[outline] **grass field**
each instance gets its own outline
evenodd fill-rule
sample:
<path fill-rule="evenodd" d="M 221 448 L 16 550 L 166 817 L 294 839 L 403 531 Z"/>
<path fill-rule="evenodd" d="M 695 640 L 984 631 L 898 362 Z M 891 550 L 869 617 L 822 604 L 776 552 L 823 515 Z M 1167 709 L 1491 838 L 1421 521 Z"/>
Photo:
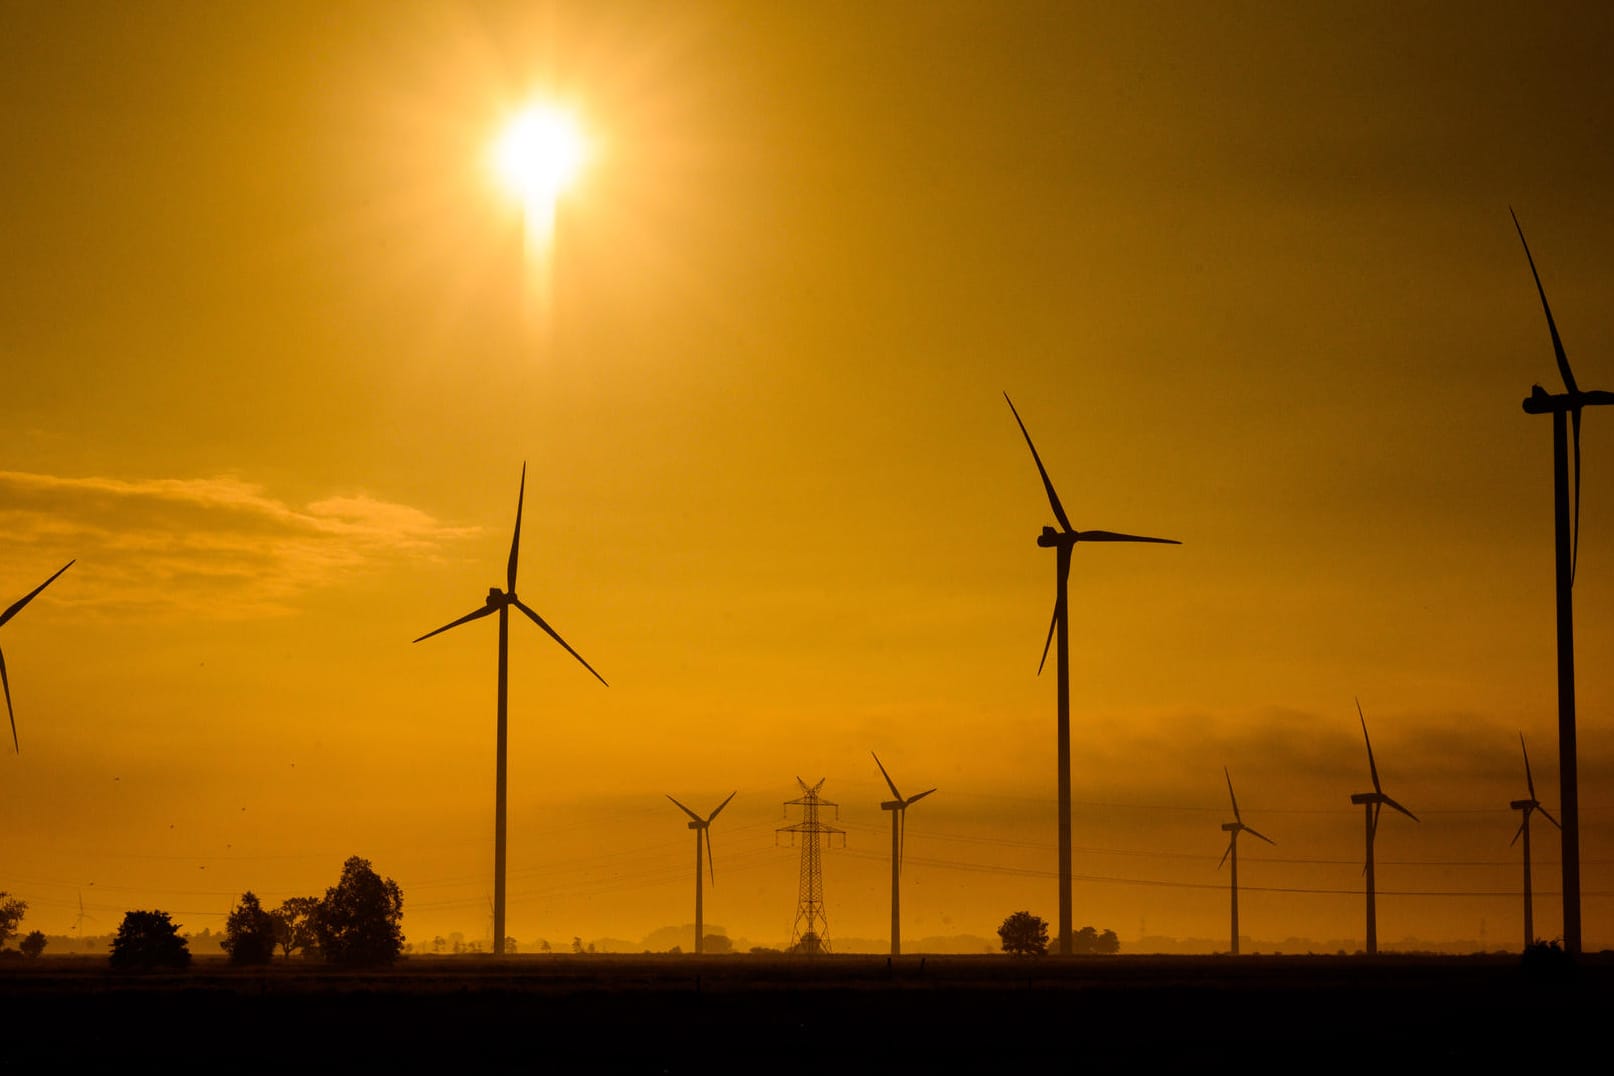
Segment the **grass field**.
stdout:
<path fill-rule="evenodd" d="M 187 972 L 115 976 L 94 958 L 49 957 L 0 965 L 0 999 L 7 1017 L 0 1055 L 2 1071 L 43 1071 L 87 1062 L 154 1061 L 166 1068 L 303 1072 L 339 1068 L 472 1071 L 503 1063 L 522 1071 L 706 1072 L 911 1071 L 920 1063 L 967 1071 L 1022 1071 L 1051 1062 L 1057 1072 L 1094 1064 L 1239 1062 L 1263 1070 L 1417 1061 L 1430 1064 L 1524 1062 L 1606 1048 L 1606 1023 L 1614 1013 L 1614 956 L 1603 954 L 1541 968 L 1525 967 L 1517 957 L 1124 957 L 1015 959 L 1000 956 L 826 957 L 556 956 L 410 959 L 387 971 L 341 971 L 297 962 L 251 971 L 200 958 Z"/>

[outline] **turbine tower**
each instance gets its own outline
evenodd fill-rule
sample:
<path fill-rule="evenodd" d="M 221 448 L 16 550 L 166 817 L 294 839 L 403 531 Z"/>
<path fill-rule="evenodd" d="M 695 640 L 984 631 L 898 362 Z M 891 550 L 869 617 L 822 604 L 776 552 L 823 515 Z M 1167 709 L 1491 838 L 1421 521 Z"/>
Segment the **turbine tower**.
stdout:
<path fill-rule="evenodd" d="M 1527 950 L 1534 941 L 1530 830 L 1529 825 L 1531 813 L 1538 810 L 1548 822 L 1561 831 L 1563 827 L 1537 800 L 1527 755 L 1521 731 L 1520 739 L 1527 779 L 1528 799 L 1510 801 L 1510 808 L 1522 811 L 1521 824 L 1511 844 L 1516 844 L 1523 837 L 1523 891 L 1524 913 L 1524 945 Z"/>
<path fill-rule="evenodd" d="M 1044 526 L 1037 540 L 1037 546 L 1056 550 L 1056 598 L 1048 636 L 1038 670 L 1039 676 L 1057 631 L 1057 754 L 1059 870 L 1059 953 L 1068 956 L 1072 951 L 1072 877 L 1069 702 L 1069 622 L 1067 592 L 1073 547 L 1079 542 L 1138 542 L 1162 544 L 1181 544 L 1175 540 L 1146 537 L 1103 531 L 1077 531 L 1073 529 L 1025 426 L 1006 393 L 1005 397 L 1030 449 L 1060 529 Z"/>
<path fill-rule="evenodd" d="M 76 562 L 76 557 L 37 587 L 0 614 L 0 627 L 8 622 L 52 582 Z M 0 653 L 0 686 L 3 686 L 14 744 L 14 752 L 20 754 L 20 750 L 9 688 L 9 682 L 4 661 L 3 653 Z"/>
<path fill-rule="evenodd" d="M 737 794 L 737 789 L 704 818 L 668 794 L 667 798 L 687 814 L 691 820 L 688 824 L 688 828 L 695 831 L 695 934 L 694 954 L 703 954 L 704 935 L 703 914 L 702 866 L 702 846 L 704 841 L 707 868 L 712 872 L 712 880 L 715 887 L 715 870 L 712 865 L 709 830 L 710 823 Z"/>
<path fill-rule="evenodd" d="M 1511 210 L 1544 310 L 1556 361 L 1566 392 L 1551 396 L 1537 383 L 1522 404 L 1526 414 L 1551 414 L 1554 470 L 1555 569 L 1560 788 L 1564 949 L 1573 956 L 1581 952 L 1579 835 L 1572 590 L 1577 567 L 1581 476 L 1581 424 L 1583 407 L 1614 404 L 1614 391 L 1578 389 L 1537 271 L 1516 215 Z M 1569 482 L 1571 439 L 1574 477 L 1572 506 Z"/>
<path fill-rule="evenodd" d="M 844 842 L 844 830 L 821 821 L 818 816 L 821 807 L 838 808 L 838 804 L 822 799 L 820 794 L 825 778 L 810 787 L 798 776 L 797 781 L 802 790 L 802 796 L 784 805 L 802 807 L 802 821 L 779 829 L 775 832 L 802 836 L 798 906 L 793 926 L 790 951 L 810 955 L 830 952 L 827 921 L 823 898 L 820 846 L 839 834 Z"/>
<path fill-rule="evenodd" d="M 905 812 L 909 806 L 934 792 L 935 787 L 904 800 L 877 756 L 871 752 L 893 795 L 893 800 L 881 802 L 881 809 L 892 812 L 892 888 L 891 911 L 891 956 L 900 956 L 900 914 L 899 881 L 905 838 Z"/>
<path fill-rule="evenodd" d="M 1366 880 L 1366 948 L 1369 955 L 1377 954 L 1374 842 L 1381 808 L 1387 805 L 1418 822 L 1418 818 L 1410 811 L 1382 792 L 1380 782 L 1359 700 L 1356 700 L 1367 749 L 1374 792 L 1351 795 L 1351 803 L 1364 805 L 1366 832 L 1366 856 L 1364 872 Z"/>
<path fill-rule="evenodd" d="M 1231 783 L 1230 775 L 1224 765 L 1224 776 L 1226 777 L 1235 821 L 1221 824 L 1221 829 L 1230 834 L 1229 844 L 1217 868 L 1231 860 L 1230 879 L 1231 887 L 1231 955 L 1239 955 L 1239 936 L 1238 870 L 1237 839 L 1242 831 L 1272 845 L 1276 842 L 1242 823 L 1241 817 Z"/>
<path fill-rule="evenodd" d="M 604 679 L 541 617 L 516 596 L 516 581 L 524 490 L 525 465 L 523 464 L 514 533 L 508 561 L 506 590 L 491 587 L 483 606 L 412 641 L 417 643 L 465 623 L 494 614 L 498 614 L 499 638 L 497 684 L 496 770 L 494 880 L 494 955 L 503 955 L 505 944 L 506 808 L 508 661 L 509 610 L 513 606 L 522 612 L 569 653 L 604 685 Z"/>

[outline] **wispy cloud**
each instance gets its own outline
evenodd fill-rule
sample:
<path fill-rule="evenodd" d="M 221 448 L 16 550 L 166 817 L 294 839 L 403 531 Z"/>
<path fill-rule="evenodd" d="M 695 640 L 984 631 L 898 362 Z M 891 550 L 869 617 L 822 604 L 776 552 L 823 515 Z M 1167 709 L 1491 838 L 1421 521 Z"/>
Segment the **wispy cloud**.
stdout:
<path fill-rule="evenodd" d="M 0 551 L 10 566 L 36 563 L 43 574 L 76 557 L 78 573 L 94 575 L 98 585 L 54 598 L 106 612 L 178 613 L 233 619 L 289 613 L 299 596 L 405 557 L 418 560 L 435 557 L 447 545 L 476 533 L 476 528 L 448 526 L 415 507 L 361 495 L 330 496 L 299 507 L 271 496 L 263 487 L 234 476 L 129 480 L 96 477 L 78 478 L 0 471 Z"/>

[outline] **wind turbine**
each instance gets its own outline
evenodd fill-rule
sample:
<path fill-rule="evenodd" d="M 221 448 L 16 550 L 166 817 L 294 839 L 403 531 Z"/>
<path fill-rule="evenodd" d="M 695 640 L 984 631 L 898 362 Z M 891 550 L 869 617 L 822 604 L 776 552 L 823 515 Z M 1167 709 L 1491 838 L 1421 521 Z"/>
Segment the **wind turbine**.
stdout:
<path fill-rule="evenodd" d="M 904 799 L 877 756 L 871 752 L 894 798 L 881 803 L 881 809 L 892 812 L 892 889 L 891 912 L 891 956 L 900 956 L 900 916 L 899 881 L 905 838 L 905 813 L 909 806 L 934 792 L 933 788 Z"/>
<path fill-rule="evenodd" d="M 569 653 L 604 685 L 604 679 L 547 622 L 518 598 L 515 590 L 524 492 L 525 465 L 523 464 L 514 532 L 507 568 L 507 588 L 502 591 L 496 587 L 491 587 L 482 607 L 414 640 L 417 643 L 465 623 L 494 614 L 498 615 L 499 637 L 497 692 L 496 775 L 494 882 L 494 953 L 501 956 L 504 952 L 505 924 L 506 806 L 508 660 L 509 608 L 515 606 Z"/>
<path fill-rule="evenodd" d="M 704 840 L 707 869 L 712 873 L 712 881 L 715 887 L 715 870 L 712 865 L 709 830 L 710 824 L 721 811 L 737 794 L 737 790 L 719 804 L 705 819 L 669 795 L 667 797 L 690 817 L 688 828 L 695 831 L 695 941 L 694 952 L 698 955 L 703 953 L 704 937 L 702 875 L 702 845 Z"/>
<path fill-rule="evenodd" d="M 1038 669 L 1039 676 L 1056 632 L 1058 636 L 1057 669 L 1057 735 L 1059 875 L 1059 953 L 1068 956 L 1072 951 L 1072 894 L 1069 699 L 1069 624 L 1067 590 L 1073 547 L 1079 542 L 1138 542 L 1164 544 L 1181 544 L 1176 540 L 1138 536 L 1105 531 L 1076 531 L 1072 526 L 1026 428 L 1006 392 L 1005 397 L 1030 449 L 1060 529 L 1044 526 L 1037 540 L 1037 546 L 1056 550 L 1056 597 L 1049 633 Z"/>
<path fill-rule="evenodd" d="M 1614 392 L 1578 389 L 1522 229 L 1510 207 L 1542 303 L 1558 368 L 1567 391 L 1551 396 L 1537 383 L 1523 403 L 1525 413 L 1553 415 L 1555 558 L 1560 786 L 1564 949 L 1572 955 L 1581 951 L 1580 880 L 1572 589 L 1578 561 L 1581 470 L 1581 420 L 1583 407 L 1614 404 Z M 1574 486 L 1572 510 L 1569 483 L 1570 432 L 1564 416 L 1568 415 L 1572 429 Z"/>
<path fill-rule="evenodd" d="M 1561 831 L 1563 826 L 1537 801 L 1527 755 L 1521 731 L 1520 740 L 1526 772 L 1528 799 L 1510 801 L 1510 808 L 1522 811 L 1521 824 L 1511 844 L 1516 844 L 1522 835 L 1523 843 L 1524 944 L 1526 949 L 1534 943 L 1530 832 L 1529 825 L 1531 812 L 1539 810 L 1545 819 Z"/>
<path fill-rule="evenodd" d="M 1235 820 L 1221 825 L 1222 830 L 1230 833 L 1230 841 L 1218 868 L 1231 859 L 1231 955 L 1239 955 L 1238 857 L 1237 852 L 1237 838 L 1242 831 L 1272 845 L 1276 842 L 1242 823 L 1241 817 L 1231 783 L 1230 775 L 1224 765 L 1224 776 L 1226 777 Z"/>
<path fill-rule="evenodd" d="M 1364 872 L 1366 880 L 1366 945 L 1369 956 L 1377 953 L 1374 843 L 1380 810 L 1387 805 L 1418 822 L 1418 818 L 1410 811 L 1382 792 L 1370 741 L 1359 701 L 1357 705 L 1367 748 L 1374 791 L 1370 793 L 1360 793 L 1351 795 L 1351 803 L 1364 805 L 1366 832 L 1366 858 Z"/>
<path fill-rule="evenodd" d="M 76 562 L 76 557 L 37 587 L 0 614 L 0 627 L 8 622 L 52 582 Z M 3 653 L 0 653 L 0 686 L 3 686 L 14 743 L 14 752 L 20 754 L 20 745 L 18 741 L 14 715 Z"/>

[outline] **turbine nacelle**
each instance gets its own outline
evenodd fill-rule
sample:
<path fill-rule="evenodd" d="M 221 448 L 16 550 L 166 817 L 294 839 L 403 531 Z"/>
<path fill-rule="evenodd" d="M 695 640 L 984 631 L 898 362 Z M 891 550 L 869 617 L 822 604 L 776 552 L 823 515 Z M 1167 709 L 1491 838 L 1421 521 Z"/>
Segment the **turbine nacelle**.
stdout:
<path fill-rule="evenodd" d="M 1533 810 L 1539 808 L 1539 802 L 1530 798 L 1525 800 L 1515 800 L 1510 802 L 1510 808 L 1517 810 Z"/>

